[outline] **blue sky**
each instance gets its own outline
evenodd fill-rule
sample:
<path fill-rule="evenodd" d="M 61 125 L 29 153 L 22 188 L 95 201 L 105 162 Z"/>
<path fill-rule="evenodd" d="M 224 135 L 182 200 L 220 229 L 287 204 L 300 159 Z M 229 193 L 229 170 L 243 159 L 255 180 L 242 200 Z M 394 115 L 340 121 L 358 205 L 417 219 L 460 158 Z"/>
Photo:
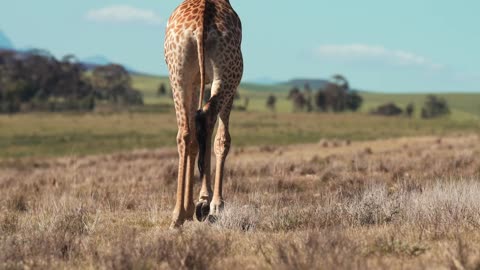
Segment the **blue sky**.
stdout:
<path fill-rule="evenodd" d="M 413 92 L 446 91 L 451 92 L 480 91 L 480 42 L 478 10 L 480 10 L 480 0 L 451 1 L 443 0 L 410 0 L 396 1 L 374 0 L 343 0 L 336 1 L 314 0 L 290 1 L 268 0 L 230 0 L 240 16 L 244 27 L 243 49 L 245 61 L 244 81 L 272 80 L 284 81 L 294 77 L 326 78 L 335 73 L 344 74 L 354 87 L 366 90 L 392 92 Z M 142 71 L 165 75 L 167 71 L 163 58 L 164 28 L 169 15 L 181 0 L 135 0 L 113 1 L 105 0 L 83 1 L 47 0 L 1 0 L 0 5 L 0 30 L 9 36 L 16 48 L 36 47 L 48 49 L 57 56 L 73 53 L 80 58 L 100 55 Z"/>

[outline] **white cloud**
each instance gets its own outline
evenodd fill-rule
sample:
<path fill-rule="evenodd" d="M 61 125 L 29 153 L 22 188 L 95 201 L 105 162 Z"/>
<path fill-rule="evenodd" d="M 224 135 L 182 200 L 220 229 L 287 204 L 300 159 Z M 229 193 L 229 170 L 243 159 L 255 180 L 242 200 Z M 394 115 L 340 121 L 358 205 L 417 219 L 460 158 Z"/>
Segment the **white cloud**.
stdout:
<path fill-rule="evenodd" d="M 443 65 L 435 63 L 425 57 L 409 52 L 401 50 L 396 50 L 388 49 L 382 46 L 378 46 L 362 44 L 349 44 L 345 45 L 322 45 L 315 50 L 315 53 L 322 58 L 330 58 L 339 59 L 343 61 L 379 61 L 389 63 L 398 66 L 417 66 L 435 70 L 444 69 Z"/>
<path fill-rule="evenodd" d="M 131 6 L 125 5 L 115 5 L 89 11 L 86 15 L 86 19 L 91 21 L 102 22 L 125 23 L 139 22 L 143 23 L 152 24 L 161 24 L 163 21 L 161 17 L 154 11 L 145 9 L 136 8 Z"/>

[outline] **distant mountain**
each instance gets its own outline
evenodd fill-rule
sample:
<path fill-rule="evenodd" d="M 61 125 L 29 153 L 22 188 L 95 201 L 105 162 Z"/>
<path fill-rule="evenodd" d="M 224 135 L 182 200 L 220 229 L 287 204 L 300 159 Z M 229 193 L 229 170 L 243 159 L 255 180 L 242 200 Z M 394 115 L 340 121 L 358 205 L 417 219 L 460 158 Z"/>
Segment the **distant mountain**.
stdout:
<path fill-rule="evenodd" d="M 108 65 L 114 62 L 111 61 L 111 60 L 104 56 L 98 55 L 94 56 L 88 57 L 87 58 L 81 59 L 81 62 L 90 64 L 94 66 L 99 66 Z"/>
<path fill-rule="evenodd" d="M 263 85 L 273 85 L 281 83 L 280 81 L 273 79 L 270 77 L 259 77 L 257 78 L 248 80 L 249 83 L 251 83 Z"/>
<path fill-rule="evenodd" d="M 1 30 L 0 32 L 0 49 L 10 49 L 10 50 L 14 48 L 13 44 L 7 36 Z"/>
<path fill-rule="evenodd" d="M 309 85 L 311 89 L 315 90 L 317 89 L 324 88 L 329 82 L 328 80 L 320 79 L 311 79 L 298 78 L 294 79 L 282 84 L 292 87 L 295 87 L 302 88 L 307 84 Z"/>
<path fill-rule="evenodd" d="M 80 60 L 83 64 L 88 70 L 91 70 L 99 66 L 103 66 L 113 64 L 119 64 L 112 61 L 106 57 L 101 55 L 95 55 L 97 56 L 93 56 L 85 58 Z M 144 72 L 140 72 L 129 67 L 129 66 L 121 64 L 123 65 L 128 72 L 132 74 L 145 75 L 145 73 Z"/>

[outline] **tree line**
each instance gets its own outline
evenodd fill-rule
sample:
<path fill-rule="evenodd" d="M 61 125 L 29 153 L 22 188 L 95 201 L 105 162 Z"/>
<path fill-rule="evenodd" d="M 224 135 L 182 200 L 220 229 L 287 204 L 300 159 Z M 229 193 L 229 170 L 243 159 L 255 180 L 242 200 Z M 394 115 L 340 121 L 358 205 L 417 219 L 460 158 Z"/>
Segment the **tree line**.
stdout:
<path fill-rule="evenodd" d="M 95 67 L 92 71 L 88 71 L 86 66 L 78 61 L 73 55 L 68 55 L 58 60 L 48 52 L 43 50 L 31 50 L 27 52 L 0 51 L 0 113 L 14 113 L 22 111 L 44 111 L 93 110 L 99 104 L 122 105 L 136 105 L 143 104 L 143 98 L 140 92 L 132 88 L 130 74 L 123 66 L 114 64 Z"/>
<path fill-rule="evenodd" d="M 349 81 L 343 76 L 338 74 L 333 76 L 329 82 L 322 88 L 319 89 L 314 93 L 308 84 L 304 85 L 303 92 L 299 87 L 294 87 L 289 91 L 288 99 L 292 102 L 293 112 L 310 112 L 314 111 L 325 112 L 331 112 L 358 111 L 362 105 L 364 100 L 358 92 L 350 89 Z M 433 95 L 428 95 L 421 109 L 421 118 L 426 119 L 438 117 L 449 114 L 450 110 L 447 101 L 443 98 Z M 405 115 L 409 117 L 413 117 L 415 112 L 415 105 L 412 103 L 407 104 L 404 109 L 392 102 L 381 105 L 369 112 L 373 115 L 394 116 Z M 269 95 L 266 101 L 266 106 L 270 111 L 275 111 L 277 99 L 275 95 Z"/>
<path fill-rule="evenodd" d="M 325 87 L 313 91 L 308 83 L 305 84 L 303 90 L 295 86 L 290 90 L 287 98 L 292 102 L 292 107 L 294 112 L 311 112 L 315 111 L 324 112 L 333 111 L 331 112 L 357 111 L 361 106 L 363 102 L 363 98 L 359 95 L 357 91 L 351 89 L 347 80 L 343 75 L 334 75 L 331 81 L 325 85 Z M 270 95 L 267 99 L 266 104 L 267 108 L 273 111 L 275 110 L 277 99 L 274 95 Z"/>

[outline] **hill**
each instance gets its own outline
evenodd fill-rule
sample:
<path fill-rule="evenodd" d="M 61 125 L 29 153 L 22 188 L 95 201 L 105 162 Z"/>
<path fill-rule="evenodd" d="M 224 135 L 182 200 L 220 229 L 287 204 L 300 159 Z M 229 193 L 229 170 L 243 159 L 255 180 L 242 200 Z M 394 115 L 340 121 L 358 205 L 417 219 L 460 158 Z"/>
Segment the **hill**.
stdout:
<path fill-rule="evenodd" d="M 97 55 L 93 56 L 81 59 L 81 61 L 84 66 L 87 70 L 92 70 L 96 68 L 96 67 L 108 65 L 113 64 L 118 64 L 123 66 L 130 74 L 135 75 L 145 75 L 145 73 L 141 71 L 136 70 L 126 65 L 121 63 L 117 63 L 104 56 L 100 55 Z"/>
<path fill-rule="evenodd" d="M 9 38 L 1 31 L 0 32 L 0 49 L 12 49 L 14 48 L 13 44 Z"/>
<path fill-rule="evenodd" d="M 324 88 L 329 82 L 328 80 L 320 79 L 311 79 L 299 78 L 295 78 L 283 84 L 290 87 L 295 87 L 302 88 L 307 84 L 313 89 L 317 89 Z"/>

